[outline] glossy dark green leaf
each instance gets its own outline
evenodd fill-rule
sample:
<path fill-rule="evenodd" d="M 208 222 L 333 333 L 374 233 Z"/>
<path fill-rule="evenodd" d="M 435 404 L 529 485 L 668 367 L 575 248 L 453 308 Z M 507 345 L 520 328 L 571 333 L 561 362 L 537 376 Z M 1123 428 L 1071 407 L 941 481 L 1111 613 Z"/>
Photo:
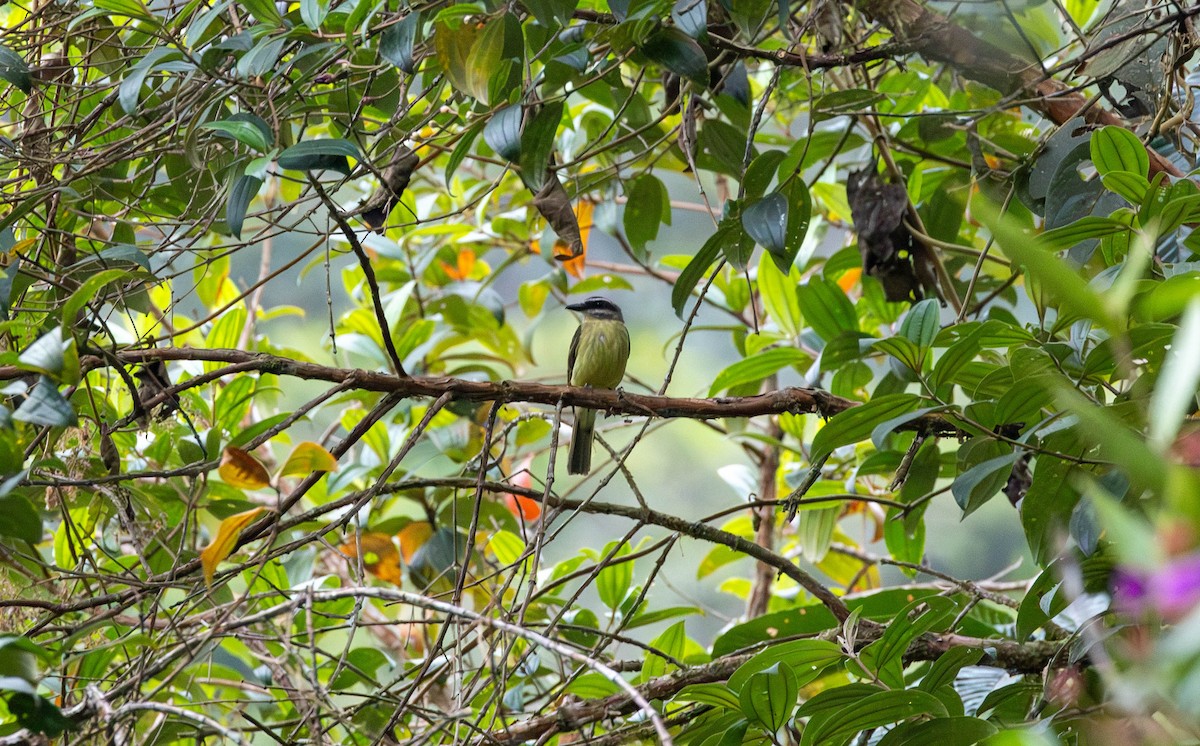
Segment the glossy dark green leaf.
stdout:
<path fill-rule="evenodd" d="M 226 208 L 226 222 L 229 234 L 236 238 L 240 238 L 247 209 L 264 182 L 255 176 L 243 175 L 237 177 L 230 186 Z"/>
<path fill-rule="evenodd" d="M 498 66 L 503 55 L 505 33 L 503 17 L 490 20 L 477 37 L 466 59 L 464 91 L 483 103 L 490 103 L 489 84 L 497 72 Z"/>
<path fill-rule="evenodd" d="M 700 39 L 707 34 L 707 0 L 675 0 L 671 13 L 671 17 L 676 27 L 694 39 Z"/>
<path fill-rule="evenodd" d="M 952 685 L 958 673 L 963 667 L 976 664 L 983 656 L 983 651 L 975 648 L 965 647 L 955 647 L 945 652 L 935 661 L 918 686 L 922 690 L 931 692 L 941 687 Z"/>
<path fill-rule="evenodd" d="M 764 195 L 774 179 L 779 165 L 784 159 L 786 154 L 779 150 L 767 150 L 753 159 L 746 171 L 742 181 L 744 192 L 744 199 L 751 201 L 757 200 Z"/>
<path fill-rule="evenodd" d="M 879 424 L 899 415 L 916 409 L 922 400 L 914 394 L 897 393 L 878 396 L 865 404 L 848 409 L 834 416 L 818 432 L 812 442 L 810 460 L 816 462 L 825 458 L 837 448 L 864 440 L 869 437 L 871 433 Z"/>
<path fill-rule="evenodd" d="M 969 515 L 994 497 L 1004 488 L 1013 467 L 1020 454 L 1016 451 L 979 463 L 958 476 L 950 487 L 958 506 L 963 510 L 964 517 Z"/>
<path fill-rule="evenodd" d="M 0 78 L 6 81 L 26 93 L 30 93 L 32 80 L 30 70 L 24 59 L 7 45 L 0 44 Z"/>
<path fill-rule="evenodd" d="M 266 122 L 253 114 L 245 113 L 238 113 L 222 121 L 208 122 L 200 125 L 201 129 L 213 130 L 219 136 L 223 136 L 237 141 L 260 152 L 266 152 L 273 143 L 273 136 Z"/>
<path fill-rule="evenodd" d="M 579 0 L 521 0 L 523 5 L 530 11 L 540 24 L 549 28 L 559 28 L 568 26 Z"/>
<path fill-rule="evenodd" d="M 1109 125 L 1092 133 L 1090 141 L 1090 152 L 1093 163 L 1102 176 L 1116 171 L 1125 171 L 1145 177 L 1149 170 L 1149 157 L 1144 146 L 1138 137 L 1125 128 L 1113 125 Z"/>
<path fill-rule="evenodd" d="M 778 664 L 789 667 L 796 675 L 799 685 L 803 686 L 820 675 L 828 667 L 842 661 L 845 657 L 844 651 L 834 643 L 823 640 L 795 640 L 771 645 L 744 663 L 729 677 L 728 687 L 735 691 L 741 691 L 747 681 L 752 675 Z"/>
<path fill-rule="evenodd" d="M 347 157 L 362 158 L 357 146 L 345 139 L 321 139 L 300 142 L 284 150 L 276 159 L 278 166 L 284 169 L 305 171 L 332 170 L 348 176 L 351 170 Z"/>
<path fill-rule="evenodd" d="M 799 177 L 790 182 L 780 190 L 787 202 L 787 222 L 784 246 L 781 251 L 767 249 L 781 271 L 788 271 L 794 262 L 801 248 L 807 233 L 811 218 L 811 197 L 807 185 Z"/>
<path fill-rule="evenodd" d="M 530 120 L 521 135 L 519 148 L 522 178 L 530 189 L 535 192 L 541 188 L 545 181 L 546 172 L 554 149 L 556 134 L 563 115 L 563 104 L 559 102 L 550 102 L 540 108 Z"/>
<path fill-rule="evenodd" d="M 276 69 L 288 39 L 281 36 L 264 36 L 245 54 L 238 60 L 235 69 L 239 77 L 246 78 L 255 78 L 263 76 Z"/>
<path fill-rule="evenodd" d="M 511 105 L 502 108 L 494 113 L 488 120 L 483 129 L 483 136 L 485 141 L 492 150 L 502 157 L 512 162 L 518 162 L 521 155 L 522 139 L 521 135 L 523 114 L 523 107 L 519 105 Z"/>
<path fill-rule="evenodd" d="M 981 348 L 980 340 L 983 333 L 982 327 L 976 327 L 970 333 L 954 342 L 937 360 L 929 377 L 930 385 L 936 390 L 944 384 L 952 382 L 959 371 L 976 357 Z"/>
<path fill-rule="evenodd" d="M 1064 609 L 1068 603 L 1066 594 L 1058 593 L 1063 569 L 1056 561 L 1042 571 L 1030 586 L 1019 607 L 1016 622 L 1015 637 L 1016 641 L 1025 641 L 1038 629 Z"/>
<path fill-rule="evenodd" d="M 672 306 L 677 316 L 682 317 L 684 308 L 692 292 L 700 281 L 708 272 L 721 254 L 725 240 L 729 232 L 717 230 L 704 244 L 676 279 L 672 291 Z"/>
<path fill-rule="evenodd" d="M 42 375 L 36 384 L 28 393 L 26 398 L 13 414 L 13 419 L 35 425 L 44 426 L 71 426 L 77 424 L 77 416 L 71 405 L 62 395 L 51 380 Z"/>
<path fill-rule="evenodd" d="M 830 341 L 845 332 L 858 332 L 858 318 L 853 305 L 844 292 L 837 284 L 823 277 L 814 277 L 797 288 L 801 312 L 813 329 L 824 341 Z"/>
<path fill-rule="evenodd" d="M 384 59 L 391 63 L 404 72 L 410 74 L 414 73 L 416 68 L 414 56 L 414 48 L 417 35 L 421 28 L 420 11 L 412 10 L 398 23 L 392 25 L 382 34 L 380 42 L 380 53 Z"/>
<path fill-rule="evenodd" d="M 950 598 L 938 596 L 913 601 L 900 612 L 879 639 L 867 646 L 861 653 L 862 662 L 879 675 L 891 666 L 899 667 L 903 656 L 911 642 L 920 635 L 932 630 L 939 630 L 951 621 L 958 609 L 958 605 Z M 909 620 L 910 615 L 924 608 L 915 619 Z"/>
<path fill-rule="evenodd" d="M 156 47 L 149 52 L 134 65 L 127 76 L 123 79 L 118 88 L 118 101 L 126 114 L 136 114 L 142 87 L 147 77 L 155 71 L 162 64 L 180 59 L 182 55 L 178 50 L 166 47 Z"/>
<path fill-rule="evenodd" d="M 27 346 L 20 354 L 18 358 L 19 367 L 57 378 L 63 372 L 66 344 L 64 340 L 61 327 L 55 327 Z M 73 323 L 72 319 L 65 323 Z"/>
<path fill-rule="evenodd" d="M 742 225 L 748 235 L 757 243 L 772 253 L 784 251 L 786 238 L 788 215 L 788 208 L 786 197 L 778 192 L 774 192 L 748 205 L 742 212 Z"/>
<path fill-rule="evenodd" d="M 671 700 L 677 702 L 697 702 L 740 712 L 740 704 L 737 694 L 724 684 L 715 682 L 690 685 L 683 688 Z"/>
<path fill-rule="evenodd" d="M 795 714 L 796 719 L 807 717 L 811 718 L 822 715 L 831 715 L 884 690 L 874 684 L 862 683 L 850 683 L 824 690 L 811 697 L 800 705 Z"/>
<path fill-rule="evenodd" d="M 739 701 L 743 712 L 747 717 L 763 726 L 768 732 L 773 733 L 781 728 L 789 719 L 796 706 L 799 687 L 795 675 L 789 666 L 776 663 L 768 668 L 750 675 L 748 679 L 739 692 Z"/>
<path fill-rule="evenodd" d="M 934 743 L 940 746 L 972 746 L 997 733 L 999 729 L 988 721 L 972 717 L 958 716 L 954 717 L 937 718 L 929 721 L 902 724 L 890 731 L 878 742 L 878 746 L 927 746 Z"/>
<path fill-rule="evenodd" d="M 914 372 L 921 372 L 924 358 L 920 349 L 908 338 L 901 336 L 896 336 L 877 341 L 872 344 L 872 348 L 884 352 L 894 358 Z"/>
<path fill-rule="evenodd" d="M 4 520 L 0 522 L 0 534 L 13 537 L 20 540 L 36 544 L 42 540 L 42 521 L 37 511 L 29 500 L 22 495 L 8 494 L 0 497 L 0 515 L 4 516 Z"/>
<path fill-rule="evenodd" d="M 658 178 L 650 174 L 644 174 L 625 184 L 626 198 L 623 219 L 625 234 L 631 246 L 640 251 L 644 251 L 647 243 L 657 238 L 660 226 L 670 210 L 669 197 L 666 188 Z"/>
<path fill-rule="evenodd" d="M 902 425 L 927 415 L 947 409 L 945 404 L 931 407 L 926 407 L 898 415 L 879 424 L 872 430 L 871 439 L 878 450 L 883 450 L 886 437 Z"/>
<path fill-rule="evenodd" d="M 711 397 L 724 390 L 745 384 L 761 381 L 784 367 L 811 364 L 811 359 L 806 352 L 791 347 L 780 347 L 766 350 L 745 358 L 728 366 L 715 377 L 708 394 Z"/>
<path fill-rule="evenodd" d="M 1102 182 L 1107 189 L 1121 196 L 1134 205 L 1139 205 L 1145 200 L 1150 188 L 1150 183 L 1144 176 L 1126 171 L 1115 171 L 1105 174 L 1102 178 Z"/>
<path fill-rule="evenodd" d="M 283 22 L 275 3 L 270 0 L 240 0 L 242 6 L 251 13 L 254 18 L 264 25 L 274 28 L 281 26 Z"/>
<path fill-rule="evenodd" d="M 700 85 L 705 85 L 708 81 L 708 60 L 703 50 L 695 40 L 678 28 L 664 27 L 653 33 L 641 46 L 641 50 L 647 57 L 683 78 L 690 80 Z"/>
<path fill-rule="evenodd" d="M 790 636 L 810 635 L 833 628 L 837 623 L 836 618 L 823 606 L 818 603 L 777 612 L 773 612 L 733 626 L 720 635 L 713 643 L 713 657 L 724 655 L 736 650 Z"/>

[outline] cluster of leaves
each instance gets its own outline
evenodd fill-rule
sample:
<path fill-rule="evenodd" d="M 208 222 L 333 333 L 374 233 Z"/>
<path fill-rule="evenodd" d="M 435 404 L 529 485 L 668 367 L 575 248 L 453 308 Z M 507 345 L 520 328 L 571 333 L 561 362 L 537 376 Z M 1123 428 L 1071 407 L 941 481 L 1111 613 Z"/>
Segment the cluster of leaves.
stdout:
<path fill-rule="evenodd" d="M 593 734 L 613 742 L 671 738 L 683 743 L 919 744 L 1076 742 L 1081 732 L 1102 739 L 1124 714 L 1153 739 L 1197 731 L 1200 483 L 1191 414 L 1200 375 L 1197 241 L 1200 189 L 1144 141 L 1187 149 L 1188 97 L 1176 94 L 1197 11 L 1151 1 L 1124 12 L 1087 0 L 939 13 L 906 0 L 780 2 L 703 0 L 153 3 L 98 0 L 0 7 L 0 201 L 0 363 L 0 609 L 0 744 L 41 733 L 86 742 L 130 734 L 158 744 L 199 738 L 517 743 Z M 566 297 L 635 289 L 673 307 L 646 334 L 673 343 L 661 394 L 698 325 L 719 332 L 736 354 L 705 374 L 708 397 L 745 397 L 801 380 L 807 406 L 708 423 L 743 451 L 738 464 L 657 459 L 657 471 L 719 474 L 748 504 L 701 520 L 692 497 L 655 485 L 635 468 L 647 430 L 621 441 L 596 482 L 555 477 L 559 410 L 512 396 L 517 381 L 535 376 L 534 343 Z M 926 513 L 945 494 L 965 518 L 1005 495 L 1036 567 L 1021 582 L 975 581 L 928 566 Z M 707 543 L 694 575 L 732 595 L 745 612 L 715 635 L 698 632 L 708 602 L 672 606 L 661 575 L 683 537 Z M 970 35 L 969 27 L 988 27 L 1108 99 L 1061 115 L 1073 95 L 1023 76 L 1038 66 Z M 598 547 L 564 546 L 563 529 L 602 516 L 633 522 L 626 536 Z M 712 231 L 674 244 L 683 211 L 711 217 Z M 1103 107 L 1151 115 L 1137 135 Z M 685 418 L 694 400 L 671 400 L 657 412 Z M 602 500 L 623 482 L 640 505 Z M 899 568 L 902 585 L 885 588 L 883 567 Z M 635 343 L 635 368 L 656 350 Z"/>

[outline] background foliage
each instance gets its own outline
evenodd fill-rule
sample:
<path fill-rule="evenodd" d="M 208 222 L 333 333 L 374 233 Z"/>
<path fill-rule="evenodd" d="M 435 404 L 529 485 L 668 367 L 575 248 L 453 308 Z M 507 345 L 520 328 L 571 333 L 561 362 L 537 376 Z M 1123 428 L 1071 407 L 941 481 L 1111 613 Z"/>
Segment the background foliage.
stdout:
<path fill-rule="evenodd" d="M 517 2 L 28 0 L 0 6 L 0 224 L 3 405 L 0 409 L 0 742 L 471 743 L 972 744 L 1191 743 L 1200 738 L 1200 432 L 1191 421 L 1200 372 L 1196 183 L 1192 59 L 1197 8 L 1168 0 L 959 3 L 906 0 L 521 0 Z M 635 354 L 622 393 L 562 387 L 570 300 L 602 291 L 625 307 Z M 572 404 L 609 410 L 592 476 L 566 477 L 558 456 Z"/>

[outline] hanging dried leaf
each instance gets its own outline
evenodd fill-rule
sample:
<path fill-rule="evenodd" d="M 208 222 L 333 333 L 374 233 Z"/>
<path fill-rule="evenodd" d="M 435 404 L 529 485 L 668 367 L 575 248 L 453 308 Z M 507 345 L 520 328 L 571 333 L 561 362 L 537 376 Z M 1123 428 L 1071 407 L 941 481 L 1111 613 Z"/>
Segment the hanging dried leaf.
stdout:
<path fill-rule="evenodd" d="M 338 465 L 337 459 L 325 448 L 314 442 L 302 442 L 290 453 L 279 474 L 281 476 L 307 476 L 312 473 L 337 471 Z"/>
<path fill-rule="evenodd" d="M 863 170 L 851 173 L 847 181 L 847 197 L 851 207 L 855 230 L 858 234 L 864 272 L 880 280 L 888 300 L 894 302 L 920 300 L 924 297 L 913 263 L 914 239 L 902 222 L 909 206 L 907 195 L 903 185 L 885 183 L 873 165 Z"/>
<path fill-rule="evenodd" d="M 398 586 L 401 585 L 403 577 L 396 537 L 382 532 L 367 532 L 356 538 L 352 537 L 338 547 L 340 552 L 350 558 L 357 559 L 361 556 L 362 566 L 367 572 L 380 579 Z"/>
<path fill-rule="evenodd" d="M 434 533 L 434 528 L 429 522 L 419 521 L 409 524 L 397 534 L 399 541 L 401 554 L 406 563 L 411 563 L 416 553 L 427 543 Z"/>
<path fill-rule="evenodd" d="M 567 249 L 561 257 L 556 251 L 555 259 L 570 259 L 582 256 L 585 248 L 579 222 L 573 209 L 569 196 L 558 177 L 552 174 L 547 177 L 545 184 L 534 196 L 533 203 L 536 209 L 548 222 Z"/>
<path fill-rule="evenodd" d="M 220 524 L 216 535 L 210 544 L 201 552 L 200 557 L 205 578 L 206 586 L 211 587 L 216 568 L 219 564 L 231 554 L 243 529 L 265 510 L 262 506 L 227 517 Z"/>
<path fill-rule="evenodd" d="M 505 493 L 504 498 L 505 504 L 509 511 L 519 518 L 526 521 L 535 521 L 540 517 L 542 510 L 540 502 L 525 496 L 514 493 Z M 532 483 L 532 455 L 522 460 L 518 466 L 518 471 L 507 481 L 516 487 L 529 488 Z"/>
<path fill-rule="evenodd" d="M 229 485 L 241 489 L 259 489 L 270 485 L 270 476 L 266 469 L 255 457 L 245 450 L 232 446 L 225 446 L 218 472 L 224 482 Z"/>
<path fill-rule="evenodd" d="M 402 144 L 393 151 L 390 164 L 380 172 L 380 185 L 372 195 L 360 206 L 359 211 L 363 222 L 375 232 L 382 234 L 388 216 L 400 200 L 410 181 L 413 172 L 420 159 L 410 148 Z"/>

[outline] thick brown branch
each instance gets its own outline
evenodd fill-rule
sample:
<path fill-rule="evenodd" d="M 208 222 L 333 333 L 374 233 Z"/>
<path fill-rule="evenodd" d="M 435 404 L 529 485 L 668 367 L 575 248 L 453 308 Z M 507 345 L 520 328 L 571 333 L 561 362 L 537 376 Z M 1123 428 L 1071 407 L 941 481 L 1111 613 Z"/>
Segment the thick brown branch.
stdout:
<path fill-rule="evenodd" d="M 449 393 L 457 401 L 476 401 L 521 402 L 556 406 L 560 401 L 566 406 L 581 406 L 623 415 L 701 419 L 765 416 L 784 413 L 815 414 L 828 418 L 859 404 L 819 389 L 790 387 L 754 396 L 703 398 L 671 397 L 519 381 L 476 381 L 447 377 L 400 377 L 379 372 L 332 367 L 265 354 L 229 349 L 157 348 L 122 351 L 115 356 L 122 364 L 137 364 L 158 360 L 166 361 L 187 360 L 223 363 L 236 367 L 237 372 L 247 371 L 348 385 L 359 390 L 398 394 L 407 397 L 421 396 L 436 397 Z M 964 437 L 970 434 L 948 417 L 931 413 L 906 423 L 899 428 L 950 437 Z M 87 355 L 80 360 L 86 371 L 108 366 L 109 360 Z M 0 368 L 0 381 L 27 375 L 28 371 L 9 366 Z M 188 381 L 172 388 L 172 394 L 188 386 Z M 206 380 L 219 376 L 221 371 L 214 371 Z"/>

